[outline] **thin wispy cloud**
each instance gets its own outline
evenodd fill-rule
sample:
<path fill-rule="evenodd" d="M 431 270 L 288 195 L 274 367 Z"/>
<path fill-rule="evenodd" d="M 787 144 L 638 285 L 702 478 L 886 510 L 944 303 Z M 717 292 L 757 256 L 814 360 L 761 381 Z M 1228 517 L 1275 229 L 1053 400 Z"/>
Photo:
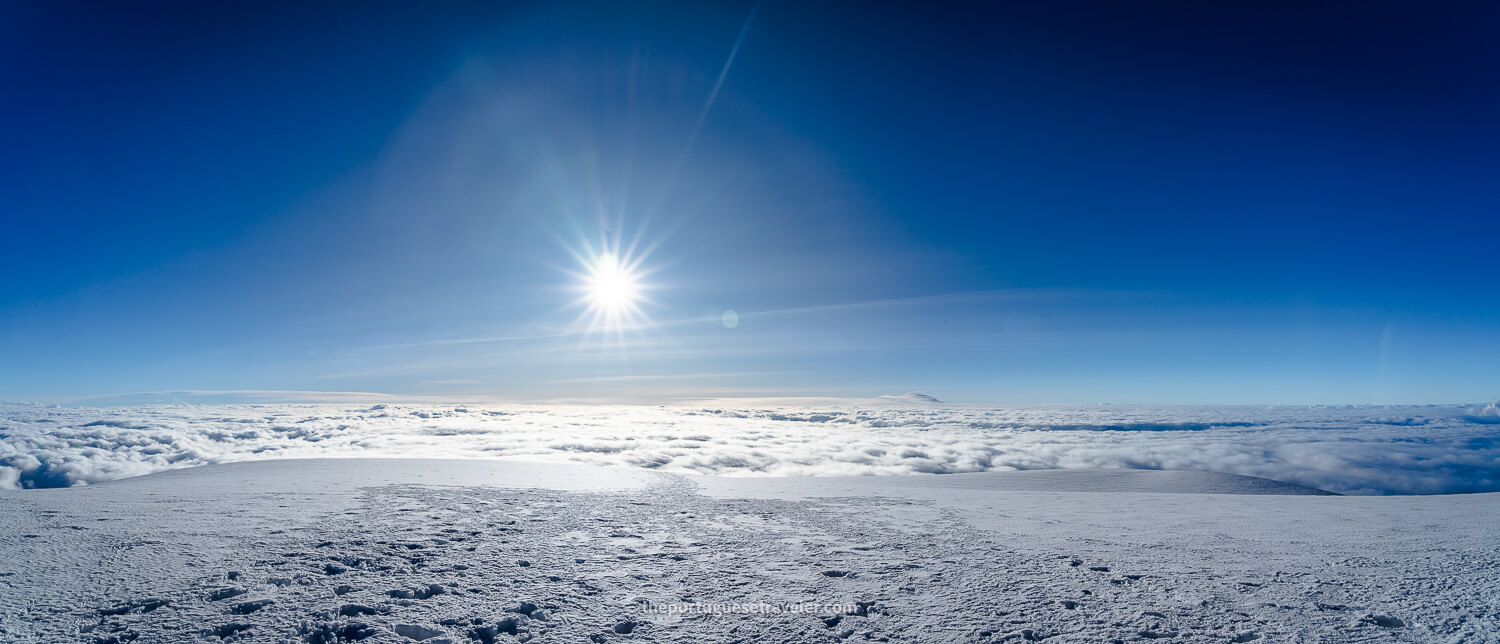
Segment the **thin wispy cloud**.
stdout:
<path fill-rule="evenodd" d="M 435 402 L 445 400 L 439 397 L 368 392 L 298 390 L 168 390 L 98 394 L 89 396 L 65 398 L 63 402 L 76 405 L 96 405 L 158 403 L 167 401 L 195 403 L 218 402 L 260 402 L 273 403 L 306 402 L 322 403 L 337 402 L 391 402 L 398 401 L 413 402 L 430 401 Z"/>

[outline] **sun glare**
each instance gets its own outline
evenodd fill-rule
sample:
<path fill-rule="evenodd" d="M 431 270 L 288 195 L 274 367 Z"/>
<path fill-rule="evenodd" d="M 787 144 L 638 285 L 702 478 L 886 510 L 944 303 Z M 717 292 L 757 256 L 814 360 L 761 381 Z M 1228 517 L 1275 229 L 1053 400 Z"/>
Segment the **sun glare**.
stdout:
<path fill-rule="evenodd" d="M 656 305 L 652 295 L 662 286 L 653 279 L 654 270 L 645 266 L 655 244 L 643 242 L 639 234 L 631 240 L 620 240 L 619 231 L 624 226 L 618 223 L 604 226 L 605 233 L 595 245 L 579 240 L 566 248 L 577 264 L 564 270 L 576 280 L 569 289 L 577 295 L 567 308 L 582 309 L 568 332 L 579 334 L 585 345 L 592 339 L 611 338 L 624 347 L 626 337 L 655 327 L 645 310 Z"/>
<path fill-rule="evenodd" d="M 632 308 L 639 296 L 638 278 L 612 254 L 604 254 L 599 256 L 591 267 L 587 286 L 590 305 L 597 310 L 606 313 L 622 313 Z"/>
<path fill-rule="evenodd" d="M 645 274 L 638 267 L 639 259 L 631 260 L 628 255 L 608 251 L 597 253 L 581 253 L 577 256 L 585 269 L 578 274 L 582 295 L 578 301 L 585 310 L 580 319 L 590 333 L 601 332 L 618 334 L 650 323 L 639 307 L 647 298 L 648 287 L 643 281 Z"/>

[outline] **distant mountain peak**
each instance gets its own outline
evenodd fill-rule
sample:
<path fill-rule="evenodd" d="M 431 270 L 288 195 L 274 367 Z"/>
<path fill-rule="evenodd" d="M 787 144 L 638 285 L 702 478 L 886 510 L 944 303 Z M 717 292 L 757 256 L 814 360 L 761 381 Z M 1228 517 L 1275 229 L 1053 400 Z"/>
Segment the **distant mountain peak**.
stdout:
<path fill-rule="evenodd" d="M 932 395 L 922 392 L 914 392 L 916 391 L 897 396 L 885 396 L 883 397 L 894 399 L 903 400 L 911 402 L 936 403 L 942 403 L 942 401 Z"/>

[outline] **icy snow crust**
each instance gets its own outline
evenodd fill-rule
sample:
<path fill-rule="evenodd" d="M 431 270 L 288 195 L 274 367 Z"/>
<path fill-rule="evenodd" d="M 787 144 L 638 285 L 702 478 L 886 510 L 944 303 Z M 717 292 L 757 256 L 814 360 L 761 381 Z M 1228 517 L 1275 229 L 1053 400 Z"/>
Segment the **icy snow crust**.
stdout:
<path fill-rule="evenodd" d="M 487 461 L 325 459 L 268 461 L 194 468 L 82 487 L 0 493 L 0 641 L 31 642 L 630 642 L 1144 642 L 1499 642 L 1500 494 L 1364 497 L 1297 495 L 1301 488 L 1222 474 L 1148 471 L 999 472 L 926 477 L 728 478 L 588 467 Z"/>
<path fill-rule="evenodd" d="M 335 457 L 479 458 L 629 467 L 665 472 L 730 476 L 829 476 L 951 473 L 1043 469 L 1163 469 L 1225 472 L 1272 479 L 1347 494 L 1417 494 L 1500 491 L 1500 425 L 1495 407 L 1235 408 L 1231 407 L 1039 406 L 994 409 L 931 404 L 872 402 L 754 408 L 449 405 L 178 405 L 102 409 L 0 404 L 0 489 L 64 487 L 205 464 L 280 458 Z"/>

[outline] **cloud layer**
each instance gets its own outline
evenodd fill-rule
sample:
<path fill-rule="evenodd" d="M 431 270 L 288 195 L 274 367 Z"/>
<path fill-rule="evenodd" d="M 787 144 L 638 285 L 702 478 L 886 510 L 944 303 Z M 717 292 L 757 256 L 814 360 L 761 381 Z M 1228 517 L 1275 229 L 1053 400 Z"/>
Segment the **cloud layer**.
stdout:
<path fill-rule="evenodd" d="M 734 476 L 795 476 L 929 474 L 1025 469 L 1112 468 L 1209 470 L 1264 477 L 1348 494 L 1415 494 L 1500 491 L 1500 425 L 1495 407 L 1439 407 L 1247 408 L 1243 407 L 1041 406 L 985 409 L 929 405 L 831 403 L 817 407 L 717 408 L 482 405 L 179 405 L 102 409 L 0 404 L 0 487 L 13 489 L 78 485 L 203 464 L 261 459 L 323 457 L 417 457 L 480 458 L 579 463 Z"/>

